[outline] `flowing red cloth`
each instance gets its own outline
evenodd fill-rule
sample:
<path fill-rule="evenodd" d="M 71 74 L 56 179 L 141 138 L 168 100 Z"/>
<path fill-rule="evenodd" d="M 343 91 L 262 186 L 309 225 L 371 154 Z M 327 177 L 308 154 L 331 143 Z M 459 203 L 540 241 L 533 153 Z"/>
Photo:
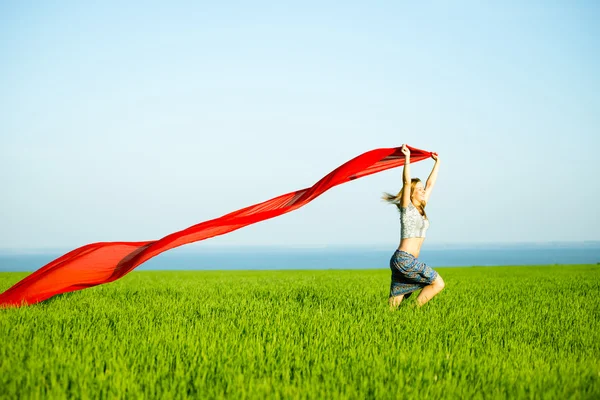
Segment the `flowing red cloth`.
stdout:
<path fill-rule="evenodd" d="M 132 242 L 102 242 L 89 244 L 76 249 L 51 262 L 20 281 L 0 295 L 0 307 L 8 307 L 35 304 L 58 294 L 79 290 L 113 281 L 122 277 L 146 261 L 165 251 L 180 246 L 230 232 L 254 223 L 269 219 L 300 208 L 334 186 L 372 174 L 403 165 L 404 159 L 401 147 L 376 149 L 363 153 L 340 166 L 325 176 L 311 187 L 279 196 L 267 201 L 238 210 L 218 218 L 203 222 L 154 241 Z M 430 158 L 433 153 L 407 146 L 411 151 L 411 163 Z"/>

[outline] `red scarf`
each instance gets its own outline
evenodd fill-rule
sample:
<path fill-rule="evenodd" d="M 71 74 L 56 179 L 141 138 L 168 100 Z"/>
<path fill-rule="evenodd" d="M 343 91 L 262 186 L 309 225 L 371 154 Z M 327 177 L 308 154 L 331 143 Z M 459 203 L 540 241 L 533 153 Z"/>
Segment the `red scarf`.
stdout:
<path fill-rule="evenodd" d="M 334 186 L 375 173 L 403 165 L 404 159 L 401 147 L 376 149 L 366 152 L 341 165 L 316 183 L 312 187 L 281 195 L 270 200 L 235 211 L 218 218 L 203 222 L 154 241 L 136 242 L 105 242 L 89 244 L 76 249 L 51 262 L 20 281 L 0 295 L 0 307 L 20 306 L 38 303 L 58 294 L 79 290 L 113 281 L 122 277 L 143 263 L 161 253 L 176 247 L 206 239 L 233 231 L 254 223 L 269 219 L 290 212 L 303 206 Z M 411 162 L 417 162 L 431 157 L 431 152 L 409 147 L 411 151 Z"/>

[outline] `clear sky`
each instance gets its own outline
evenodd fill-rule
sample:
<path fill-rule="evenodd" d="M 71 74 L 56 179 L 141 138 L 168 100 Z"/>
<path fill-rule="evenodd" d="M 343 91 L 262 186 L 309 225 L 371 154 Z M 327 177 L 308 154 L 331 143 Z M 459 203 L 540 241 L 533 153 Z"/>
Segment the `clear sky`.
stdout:
<path fill-rule="evenodd" d="M 343 162 L 369 149 L 407 145 L 440 153 L 441 163 L 438 183 L 427 207 L 431 223 L 427 243 L 584 241 L 600 239 L 598 146 L 600 141 L 600 7 L 596 1 L 475 1 L 289 2 L 157 2 L 3 1 L 0 6 L 0 248 L 72 248 L 92 242 L 150 240 L 278 195 L 309 186 Z M 398 211 L 380 200 L 381 192 L 400 190 L 402 169 L 397 168 L 339 186 L 297 211 L 203 242 L 206 246 L 271 245 L 305 246 L 360 245 L 396 246 L 399 240 Z M 425 179 L 434 163 L 430 159 L 413 165 L 413 175 Z"/>

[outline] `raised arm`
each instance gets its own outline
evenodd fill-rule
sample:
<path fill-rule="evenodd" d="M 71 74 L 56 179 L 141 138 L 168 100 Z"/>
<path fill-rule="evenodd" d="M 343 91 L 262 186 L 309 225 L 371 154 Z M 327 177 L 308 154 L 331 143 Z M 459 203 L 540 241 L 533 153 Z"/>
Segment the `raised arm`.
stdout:
<path fill-rule="evenodd" d="M 405 157 L 405 160 L 403 172 L 403 185 L 401 203 L 401 207 L 405 208 L 408 207 L 410 201 L 411 189 L 410 164 L 410 151 L 404 143 L 401 150 Z"/>
<path fill-rule="evenodd" d="M 425 190 L 425 201 L 427 202 L 428 200 L 432 190 L 435 185 L 437 178 L 439 166 L 439 159 L 437 153 L 432 153 L 432 157 L 435 161 L 434 167 L 433 168 L 427 180 Z"/>

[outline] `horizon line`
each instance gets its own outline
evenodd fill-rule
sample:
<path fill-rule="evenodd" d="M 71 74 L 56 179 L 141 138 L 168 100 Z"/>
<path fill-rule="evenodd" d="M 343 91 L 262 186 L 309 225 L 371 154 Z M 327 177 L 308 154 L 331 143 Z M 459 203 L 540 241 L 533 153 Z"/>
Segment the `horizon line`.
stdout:
<path fill-rule="evenodd" d="M 208 250 L 262 249 L 301 250 L 320 250 L 345 248 L 378 249 L 388 249 L 394 246 L 387 243 L 345 243 L 343 244 L 204 244 L 200 245 L 196 244 L 188 244 L 172 250 L 186 251 L 190 252 Z M 600 240 L 549 240 L 545 241 L 512 241 L 450 242 L 430 242 L 425 247 L 430 249 L 441 248 L 485 247 L 534 246 L 571 245 L 600 246 Z M 0 254 L 5 253 L 34 253 L 49 252 L 53 253 L 58 252 L 65 253 L 82 246 L 75 247 L 59 246 L 43 247 L 0 247 Z"/>

